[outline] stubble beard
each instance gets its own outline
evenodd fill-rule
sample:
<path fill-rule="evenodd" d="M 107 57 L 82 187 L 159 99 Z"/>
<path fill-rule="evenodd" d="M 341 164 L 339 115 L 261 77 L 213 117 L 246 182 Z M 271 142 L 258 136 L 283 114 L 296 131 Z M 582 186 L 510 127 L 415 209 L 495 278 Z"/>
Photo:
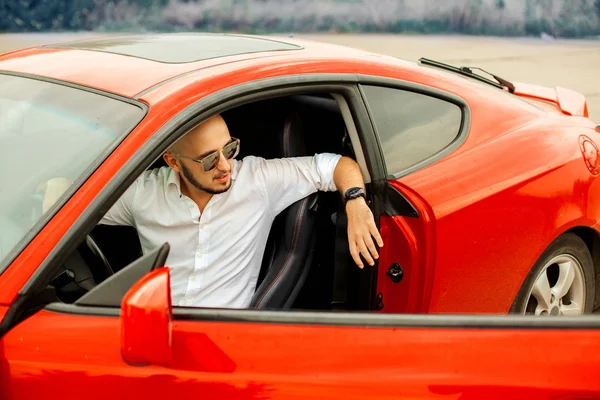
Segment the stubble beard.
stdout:
<path fill-rule="evenodd" d="M 231 178 L 226 187 L 216 189 L 204 186 L 196 180 L 191 172 L 185 165 L 181 164 L 181 170 L 183 175 L 186 179 L 189 182 L 197 189 L 213 195 L 223 193 L 229 190 L 231 186 Z"/>

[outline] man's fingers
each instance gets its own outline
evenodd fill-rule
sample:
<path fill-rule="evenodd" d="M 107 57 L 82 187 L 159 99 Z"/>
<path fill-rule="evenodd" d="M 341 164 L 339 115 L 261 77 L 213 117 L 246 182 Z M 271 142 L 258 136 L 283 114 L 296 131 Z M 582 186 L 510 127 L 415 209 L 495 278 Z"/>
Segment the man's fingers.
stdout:
<path fill-rule="evenodd" d="M 375 263 L 374 259 L 379 259 L 378 249 L 376 244 L 381 248 L 384 244 L 381 236 L 377 228 L 372 212 L 365 203 L 357 202 L 359 203 L 350 203 L 354 206 L 348 206 L 346 210 L 348 214 L 348 229 L 349 249 L 353 259 L 358 266 L 363 269 L 364 260 L 372 267 Z"/>
<path fill-rule="evenodd" d="M 364 239 L 364 241 L 369 250 L 371 255 L 374 259 L 378 259 L 378 253 L 374 242 L 371 236 L 372 235 L 367 235 Z"/>
<path fill-rule="evenodd" d="M 380 248 L 383 247 L 383 241 L 379 231 L 378 230 L 374 222 L 368 225 L 370 225 L 370 232 L 371 234 L 375 239 L 377 243 Z"/>
<path fill-rule="evenodd" d="M 352 257 L 355 262 L 359 268 L 363 269 L 363 264 L 361 259 L 356 245 L 354 241 L 349 241 L 349 249 Z"/>
<path fill-rule="evenodd" d="M 357 244 L 360 251 L 360 255 L 361 254 L 370 266 L 374 265 L 374 261 L 363 239 L 359 237 L 357 240 L 358 242 Z"/>

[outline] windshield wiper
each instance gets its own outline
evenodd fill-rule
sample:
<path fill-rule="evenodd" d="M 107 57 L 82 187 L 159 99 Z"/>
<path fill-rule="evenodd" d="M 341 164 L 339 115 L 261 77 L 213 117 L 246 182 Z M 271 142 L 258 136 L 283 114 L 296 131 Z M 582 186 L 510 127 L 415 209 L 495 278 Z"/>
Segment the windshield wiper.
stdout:
<path fill-rule="evenodd" d="M 425 58 L 420 58 L 419 62 L 425 65 L 429 65 L 470 77 L 475 79 L 492 85 L 501 89 L 507 88 L 511 94 L 515 92 L 515 86 L 511 82 L 498 76 L 488 72 L 478 67 L 470 67 L 466 66 L 458 67 L 447 64 L 437 61 Z M 473 70 L 479 70 L 493 77 L 495 81 L 473 72 Z"/>

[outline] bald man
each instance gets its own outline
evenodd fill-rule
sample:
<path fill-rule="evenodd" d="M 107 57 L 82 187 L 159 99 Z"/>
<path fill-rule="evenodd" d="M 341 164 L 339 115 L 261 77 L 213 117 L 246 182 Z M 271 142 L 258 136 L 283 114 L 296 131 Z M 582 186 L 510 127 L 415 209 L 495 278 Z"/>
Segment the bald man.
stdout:
<path fill-rule="evenodd" d="M 359 268 L 364 268 L 359 253 L 372 266 L 378 255 L 375 243 L 381 247 L 383 243 L 371 212 L 364 198 L 364 184 L 359 166 L 351 159 L 332 154 L 318 154 L 314 156 L 268 160 L 250 155 L 242 160 L 235 159 L 239 151 L 239 140 L 231 137 L 225 121 L 217 115 L 196 126 L 169 149 L 163 156 L 168 166 L 144 172 L 131 186 L 102 219 L 101 224 L 134 226 L 138 232 L 143 252 L 147 252 L 168 241 L 171 247 L 167 262 L 171 272 L 172 304 L 178 306 L 248 308 L 256 287 L 264 251 L 272 223 L 276 216 L 291 204 L 317 191 L 339 191 L 345 197 L 350 251 Z"/>

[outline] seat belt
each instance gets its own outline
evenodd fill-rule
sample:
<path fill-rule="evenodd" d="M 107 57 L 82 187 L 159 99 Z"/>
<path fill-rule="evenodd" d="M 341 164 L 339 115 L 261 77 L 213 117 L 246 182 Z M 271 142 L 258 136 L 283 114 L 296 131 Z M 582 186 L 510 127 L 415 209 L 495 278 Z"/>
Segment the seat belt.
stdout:
<path fill-rule="evenodd" d="M 342 211 L 339 211 L 332 215 L 336 227 L 335 240 L 335 254 L 333 276 L 333 293 L 331 306 L 333 310 L 343 310 L 347 309 L 347 282 L 348 262 L 350 253 L 347 235 L 347 217 L 342 207 Z"/>

